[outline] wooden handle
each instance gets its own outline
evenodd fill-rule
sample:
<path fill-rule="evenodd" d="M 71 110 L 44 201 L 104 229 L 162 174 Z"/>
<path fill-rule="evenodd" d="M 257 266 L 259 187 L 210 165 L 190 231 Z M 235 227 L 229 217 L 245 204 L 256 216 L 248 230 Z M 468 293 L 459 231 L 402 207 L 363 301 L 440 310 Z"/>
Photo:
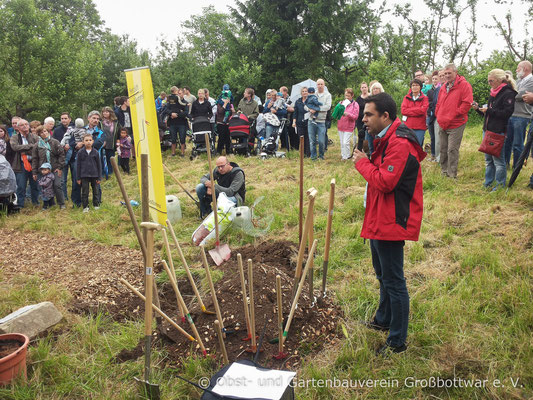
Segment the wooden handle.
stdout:
<path fill-rule="evenodd" d="M 187 276 L 192 287 L 196 297 L 201 307 L 202 311 L 206 310 L 205 306 L 200 295 L 193 277 L 191 273 L 186 260 L 183 253 L 176 236 L 171 223 L 167 218 L 166 222 L 172 237 L 175 245 L 177 249 L 184 268 L 186 272 Z"/>
<path fill-rule="evenodd" d="M 312 218 L 316 193 L 316 189 L 312 188 L 307 192 L 311 191 L 314 195 L 309 198 L 309 202 L 308 209 L 305 221 L 303 233 L 299 248 L 294 283 L 293 292 L 295 292 L 296 288 L 301 277 L 303 261 L 306 243 L 309 232 L 309 227 L 312 222 Z"/>
<path fill-rule="evenodd" d="M 158 231 L 162 229 L 162 226 L 158 223 L 157 223 L 145 221 L 141 222 L 140 226 L 145 229 Z"/>
<path fill-rule="evenodd" d="M 256 343 L 255 320 L 255 313 L 254 300 L 253 277 L 253 273 L 252 260 L 248 258 L 247 264 L 248 262 L 248 279 L 249 285 L 250 307 L 250 314 L 251 346 L 254 353 L 256 350 Z"/>
<path fill-rule="evenodd" d="M 310 298 L 313 302 L 314 295 L 313 297 L 313 273 L 314 261 L 314 257 L 310 258 L 310 263 L 308 275 L 308 282 L 309 288 Z M 308 248 L 311 248 L 312 244 L 314 241 L 314 198 L 313 200 L 313 209 L 310 218 L 311 216 L 311 221 L 309 225 L 308 244 Z"/>
<path fill-rule="evenodd" d="M 152 304 L 152 309 L 162 317 L 174 327 L 191 341 L 195 341 L 195 339 L 178 325 L 169 317 L 156 306 Z M 135 294 L 141 299 L 142 299 L 144 302 L 146 298 L 130 284 L 125 280 L 123 278 L 119 278 L 120 282 L 124 284 L 126 286 Z"/>
<path fill-rule="evenodd" d="M 335 180 L 333 177 L 330 184 L 330 193 L 328 209 L 328 214 L 326 234 L 324 260 L 329 260 L 330 240 L 331 236 L 332 220 L 334 203 L 335 191 Z"/>
<path fill-rule="evenodd" d="M 169 279 L 175 283 L 176 281 L 176 277 L 173 260 L 168 239 L 167 233 L 165 229 L 163 229 L 162 232 L 163 239 L 167 255 L 168 261 L 169 259 L 170 268 L 167 272 L 168 275 L 169 273 Z M 185 316 L 185 312 L 182 306 L 178 300 L 178 306 L 180 313 L 180 315 L 183 319 Z"/>
<path fill-rule="evenodd" d="M 147 235 L 147 257 L 145 261 L 145 336 L 151 336 L 152 330 L 152 310 L 153 280 L 153 265 L 154 243 L 154 230 L 148 230 Z"/>
<path fill-rule="evenodd" d="M 218 320 L 215 320 L 214 324 L 216 329 L 219 342 L 221 349 L 222 352 L 224 365 L 228 364 L 229 362 L 227 353 L 224 341 L 223 333 L 222 330 L 221 325 Z"/>
<path fill-rule="evenodd" d="M 210 289 L 213 303 L 214 303 L 215 310 L 217 318 L 219 321 L 223 330 L 224 330 L 224 326 L 223 321 L 216 294 L 209 267 L 205 251 L 204 246 L 199 246 L 201 249 L 202 260 L 203 262 Z"/>
<path fill-rule="evenodd" d="M 279 353 L 281 354 L 283 351 L 283 317 L 282 302 L 281 279 L 280 275 L 277 275 L 276 278 L 277 305 L 278 309 L 278 318 L 279 340 Z"/>
<path fill-rule="evenodd" d="M 309 253 L 302 279 L 300 280 L 296 294 L 294 298 L 286 325 L 283 334 L 283 341 L 285 341 L 287 337 L 294 314 L 296 307 L 298 301 L 301 294 L 307 273 L 310 266 L 310 260 L 314 255 L 318 241 L 315 239 Z"/>
<path fill-rule="evenodd" d="M 210 179 L 211 184 L 211 188 L 213 207 L 214 218 L 215 222 L 216 244 L 217 248 L 219 245 L 219 235 L 218 216 L 217 209 L 215 185 L 212 166 L 211 155 L 210 142 L 209 133 L 206 132 L 205 137 L 205 143 L 206 141 L 208 159 Z"/>
<path fill-rule="evenodd" d="M 241 284 L 243 299 L 243 303 L 246 323 L 247 331 L 248 335 L 251 335 L 250 324 L 250 316 L 248 302 L 247 297 L 247 293 L 245 281 L 244 270 L 243 266 L 242 255 L 239 253 L 237 256 L 239 271 L 241 280 Z"/>
<path fill-rule="evenodd" d="M 187 192 L 187 190 L 173 174 L 167 166 L 163 163 L 163 167 L 166 172 L 172 177 L 181 188 L 183 190 Z"/>
<path fill-rule="evenodd" d="M 199 344 L 203 354 L 205 355 L 206 351 L 200 336 L 190 314 L 188 309 L 180 292 L 175 279 L 170 278 L 171 284 L 175 293 L 178 305 L 182 309 L 183 309 L 187 316 L 187 319 L 195 337 Z M 163 260 L 162 263 L 165 270 L 170 276 L 171 271 L 165 260 Z"/>
<path fill-rule="evenodd" d="M 146 259 L 146 246 L 141 232 L 137 221 L 124 185 L 120 171 L 116 161 L 115 157 L 111 157 L 111 163 L 124 200 L 129 215 L 140 246 L 143 254 L 143 258 Z"/>

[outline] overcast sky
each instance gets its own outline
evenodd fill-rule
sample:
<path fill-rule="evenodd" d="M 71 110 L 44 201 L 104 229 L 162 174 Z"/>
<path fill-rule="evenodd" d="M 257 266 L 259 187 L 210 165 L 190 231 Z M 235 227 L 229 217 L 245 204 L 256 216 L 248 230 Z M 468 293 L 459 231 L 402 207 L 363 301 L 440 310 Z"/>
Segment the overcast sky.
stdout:
<path fill-rule="evenodd" d="M 144 0 L 93 0 L 106 26 L 110 28 L 113 33 L 120 34 L 128 34 L 131 38 L 136 40 L 140 48 L 148 50 L 154 54 L 158 43 L 162 37 L 171 40 L 177 37 L 182 22 L 202 12 L 202 8 L 213 5 L 217 11 L 228 12 L 228 6 L 234 5 L 234 1 L 226 0 L 213 1 L 209 0 L 155 0 L 151 3 Z M 492 14 L 504 16 L 506 12 L 506 7 L 499 6 L 490 0 L 480 0 L 476 9 L 478 13 L 477 24 L 478 39 L 481 43 L 481 59 L 487 58 L 493 49 L 506 49 L 505 41 L 497 35 L 496 31 L 488 29 L 484 25 L 493 23 Z M 514 33 L 514 37 L 523 37 L 525 30 L 523 29 L 527 8 L 523 4 L 517 12 L 513 12 L 513 23 L 518 30 Z M 427 15 L 423 0 L 413 0 L 409 2 L 420 14 L 420 19 Z M 391 15 L 384 15 L 383 21 L 395 24 L 395 18 Z M 389 4 L 399 3 L 404 4 L 408 2 L 401 0 L 389 0 Z M 470 19 L 465 17 L 462 26 L 466 28 L 470 23 Z"/>

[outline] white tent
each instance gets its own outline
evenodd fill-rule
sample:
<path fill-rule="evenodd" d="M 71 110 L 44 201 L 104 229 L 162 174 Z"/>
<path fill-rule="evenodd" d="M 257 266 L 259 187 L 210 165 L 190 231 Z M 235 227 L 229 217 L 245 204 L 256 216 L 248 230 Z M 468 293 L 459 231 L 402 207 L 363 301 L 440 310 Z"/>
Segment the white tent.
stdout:
<path fill-rule="evenodd" d="M 301 97 L 301 89 L 304 87 L 308 87 L 306 88 L 313 87 L 316 91 L 317 87 L 316 82 L 311 79 L 306 79 L 308 80 L 303 81 L 292 86 L 290 97 L 291 101 L 294 103 L 298 99 Z M 328 90 L 326 86 L 324 91 L 328 92 Z"/>

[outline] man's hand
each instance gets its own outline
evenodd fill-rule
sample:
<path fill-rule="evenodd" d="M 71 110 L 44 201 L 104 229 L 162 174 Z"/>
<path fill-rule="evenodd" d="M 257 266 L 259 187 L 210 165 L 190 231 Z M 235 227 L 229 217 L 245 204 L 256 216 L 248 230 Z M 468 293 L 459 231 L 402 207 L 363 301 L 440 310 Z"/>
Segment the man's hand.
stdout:
<path fill-rule="evenodd" d="M 68 143 L 64 146 L 64 150 L 67 151 L 71 148 L 70 147 Z"/>
<path fill-rule="evenodd" d="M 208 180 L 204 182 L 204 186 L 206 186 L 208 188 L 212 187 L 211 186 L 211 181 Z"/>
<path fill-rule="evenodd" d="M 96 180 L 96 184 L 100 184 L 102 182 L 100 180 Z"/>
<path fill-rule="evenodd" d="M 316 112 L 316 110 L 312 109 L 310 109 L 309 112 L 313 114 L 317 113 Z"/>
<path fill-rule="evenodd" d="M 76 144 L 76 149 L 78 149 L 78 150 L 82 148 L 83 146 L 83 142 L 80 142 Z"/>
<path fill-rule="evenodd" d="M 273 109 L 272 107 L 271 112 L 275 114 L 276 112 L 277 114 L 277 111 L 274 107 Z"/>
<path fill-rule="evenodd" d="M 33 175 L 33 180 L 36 181 L 37 181 L 37 175 Z"/>
<path fill-rule="evenodd" d="M 78 185 L 81 185 L 81 180 L 78 180 L 76 181 Z"/>
<path fill-rule="evenodd" d="M 176 113 L 171 113 L 171 118 L 174 119 L 178 117 L 178 114 Z"/>
<path fill-rule="evenodd" d="M 62 170 L 60 169 L 56 169 L 55 171 L 58 175 L 58 177 L 61 177 L 62 175 Z"/>
<path fill-rule="evenodd" d="M 358 161 L 364 158 L 367 158 L 367 155 L 363 152 L 359 150 L 356 148 L 353 153 L 354 166 L 356 165 Z"/>
<path fill-rule="evenodd" d="M 531 92 L 525 91 L 527 92 L 523 95 L 522 96 L 523 101 L 529 104 L 533 104 L 533 93 Z"/>
<path fill-rule="evenodd" d="M 287 106 L 287 111 L 290 112 L 294 112 L 295 108 L 294 110 L 294 107 L 290 106 Z"/>

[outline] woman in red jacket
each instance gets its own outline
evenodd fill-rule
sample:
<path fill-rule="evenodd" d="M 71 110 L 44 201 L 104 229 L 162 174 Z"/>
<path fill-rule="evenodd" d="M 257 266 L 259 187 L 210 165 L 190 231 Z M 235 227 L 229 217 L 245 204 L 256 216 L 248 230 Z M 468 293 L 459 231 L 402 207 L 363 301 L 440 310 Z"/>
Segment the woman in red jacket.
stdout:
<path fill-rule="evenodd" d="M 402 120 L 406 126 L 414 131 L 420 145 L 423 146 L 425 132 L 427 128 L 426 121 L 426 116 L 429 105 L 429 99 L 421 91 L 423 85 L 421 81 L 415 78 L 410 84 L 411 91 L 405 96 L 401 106 Z"/>

